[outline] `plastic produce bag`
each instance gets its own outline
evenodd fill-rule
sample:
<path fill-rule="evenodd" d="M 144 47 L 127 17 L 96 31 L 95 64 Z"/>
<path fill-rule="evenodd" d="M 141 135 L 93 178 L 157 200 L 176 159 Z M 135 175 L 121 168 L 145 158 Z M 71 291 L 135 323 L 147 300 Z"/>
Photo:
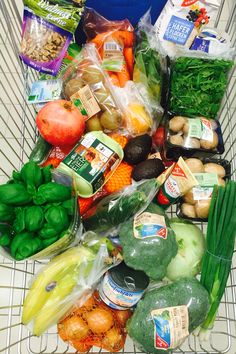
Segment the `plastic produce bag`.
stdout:
<path fill-rule="evenodd" d="M 168 1 L 164 8 L 155 25 L 157 36 L 166 54 L 171 57 L 175 56 L 184 48 L 190 48 L 196 36 L 198 36 L 205 25 L 213 26 L 216 18 L 217 12 L 220 6 L 220 0 L 208 0 L 207 2 L 204 0 L 168 0 Z"/>
<path fill-rule="evenodd" d="M 51 170 L 51 166 L 40 168 L 35 162 L 31 161 L 24 165 L 19 172 L 13 171 L 11 180 L 7 183 L 0 186 L 0 221 L 7 221 L 9 227 L 8 238 L 8 242 L 1 243 L 0 252 L 4 257 L 16 261 L 34 259 L 38 260 L 51 258 L 71 246 L 77 244 L 82 232 L 82 227 L 79 209 L 77 202 L 77 196 L 74 190 L 73 183 L 67 187 L 52 181 Z M 6 207 L 8 210 L 9 220 L 5 219 Z"/>
<path fill-rule="evenodd" d="M 111 84 L 107 75 L 101 67 L 101 62 L 94 44 L 87 44 L 76 58 L 72 62 L 62 77 L 63 81 L 63 93 L 65 98 L 70 100 L 77 106 L 88 121 L 87 122 L 87 131 L 96 130 L 102 130 L 106 132 L 111 132 L 119 129 L 122 125 L 123 118 Z"/>
<path fill-rule="evenodd" d="M 127 19 L 120 21 L 110 21 L 106 19 L 93 10 L 92 9 L 88 9 L 85 14 L 84 19 L 84 30 L 87 36 L 89 42 L 91 42 L 95 44 L 99 52 L 102 62 L 103 68 L 108 71 L 113 83 L 117 86 L 121 87 L 125 86 L 126 82 L 132 79 L 133 75 L 133 69 L 134 61 L 133 48 L 135 36 L 133 27 Z"/>
<path fill-rule="evenodd" d="M 119 351 L 124 347 L 126 336 L 126 332 L 125 328 L 126 322 L 132 313 L 130 310 L 115 310 L 110 308 L 101 300 L 97 291 L 95 291 L 91 297 L 86 301 L 82 307 L 76 308 L 64 319 L 58 324 L 58 333 L 63 340 L 68 342 L 76 349 L 80 352 L 87 352 L 93 346 L 99 347 L 111 352 L 115 352 Z"/>
<path fill-rule="evenodd" d="M 109 236 L 118 234 L 120 225 L 128 220 L 137 213 L 140 212 L 146 208 L 152 200 L 158 191 L 159 185 L 156 179 L 149 179 L 151 180 L 146 180 L 136 183 L 136 182 L 117 193 L 112 194 L 106 197 L 102 200 L 86 214 L 84 215 L 83 222 L 85 229 L 94 231 L 100 233 L 108 234 Z"/>
<path fill-rule="evenodd" d="M 165 81 L 163 75 L 167 69 L 164 57 L 160 52 L 160 47 L 156 38 L 155 28 L 151 23 L 150 11 L 142 17 L 139 22 L 138 27 L 137 43 L 135 49 L 135 62 L 133 79 L 140 92 L 144 99 L 148 98 L 153 114 L 160 114 L 161 109 L 160 104 L 165 105 L 165 98 L 162 91 Z"/>
<path fill-rule="evenodd" d="M 65 2 L 60 0 L 52 4 L 42 0 L 24 0 L 24 13 L 22 33 L 22 39 L 20 51 L 20 57 L 26 65 L 46 74 L 57 75 L 59 69 L 64 56 L 82 15 L 84 6 L 84 1 L 77 3 L 70 1 Z"/>
<path fill-rule="evenodd" d="M 119 99 L 124 118 L 123 121 L 124 134 L 134 137 L 133 136 L 141 135 L 147 133 L 151 133 L 152 129 L 155 129 L 155 125 L 154 118 L 152 114 L 152 108 L 147 96 L 146 99 L 142 96 L 142 90 L 139 89 L 141 85 L 137 85 L 132 81 L 128 81 L 124 88 L 116 88 L 115 91 Z M 162 115 L 162 108 L 159 109 L 159 114 Z"/>
<path fill-rule="evenodd" d="M 32 281 L 29 292 L 24 300 L 22 318 L 22 323 L 28 325 L 34 335 L 40 336 L 49 328 L 63 318 L 73 306 L 81 306 L 91 294 L 100 278 L 110 267 L 120 262 L 119 254 L 113 254 L 114 247 L 105 239 L 100 239 L 94 234 L 92 243 L 91 239 L 88 244 L 90 247 L 80 245 L 69 249 L 51 260 L 48 264 L 43 267 Z"/>
<path fill-rule="evenodd" d="M 127 222 L 122 225 L 119 234 L 121 244 L 125 263 L 131 268 L 144 271 L 151 279 L 158 280 L 162 280 L 165 276 L 167 271 L 167 267 L 171 260 L 177 253 L 178 248 L 175 235 L 170 226 L 169 221 L 163 210 L 158 206 L 152 203 L 142 212 L 137 214 Z"/>
<path fill-rule="evenodd" d="M 149 353 L 160 354 L 170 354 L 172 350 L 180 346 L 193 330 L 197 328 L 205 320 L 209 307 L 209 297 L 208 293 L 202 285 L 194 278 L 184 278 L 171 284 L 163 286 L 158 288 L 158 283 L 155 289 L 154 285 L 144 296 L 139 302 L 130 321 L 127 325 L 128 334 L 142 351 Z"/>

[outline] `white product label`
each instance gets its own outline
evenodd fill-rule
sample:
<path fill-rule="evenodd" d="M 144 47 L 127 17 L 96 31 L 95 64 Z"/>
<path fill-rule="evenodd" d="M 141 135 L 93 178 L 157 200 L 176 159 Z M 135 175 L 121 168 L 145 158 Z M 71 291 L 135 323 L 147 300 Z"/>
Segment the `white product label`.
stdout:
<path fill-rule="evenodd" d="M 142 296 L 144 291 L 135 291 L 135 282 L 133 278 L 127 277 L 126 284 L 127 282 L 127 287 L 130 287 L 130 290 L 124 289 L 119 286 L 114 282 L 109 274 L 110 273 L 106 273 L 103 280 L 101 287 L 102 287 L 102 292 L 105 296 L 110 302 L 123 308 L 130 308 L 134 306 L 140 299 Z"/>
<path fill-rule="evenodd" d="M 167 194 L 173 198 L 178 198 L 181 194 L 179 186 L 176 180 L 171 176 L 169 176 L 164 185 L 164 188 Z"/>
<path fill-rule="evenodd" d="M 168 238 L 167 237 L 167 229 L 164 216 L 152 213 L 146 212 L 143 213 L 138 215 L 134 218 L 133 229 L 134 237 L 138 238 L 139 239 L 144 239 L 150 237 L 160 237 L 164 239 Z"/>
<path fill-rule="evenodd" d="M 186 304 L 181 306 L 171 307 L 161 309 L 153 310 L 151 314 L 154 324 L 154 347 L 157 349 L 167 350 L 176 348 L 188 337 L 189 333 L 188 329 L 189 325 L 188 310 Z"/>
<path fill-rule="evenodd" d="M 195 118 L 191 119 L 188 119 L 189 128 L 188 137 L 192 137 L 194 138 L 206 140 L 212 142 L 213 140 L 213 130 L 210 121 L 204 118 Z"/>
<path fill-rule="evenodd" d="M 213 186 L 218 184 L 218 177 L 216 173 L 195 173 L 194 175 L 198 182 L 199 182 L 199 186 L 194 187 L 192 191 L 193 191 L 193 199 L 198 201 L 201 200 L 207 200 L 211 199 L 213 191 Z"/>

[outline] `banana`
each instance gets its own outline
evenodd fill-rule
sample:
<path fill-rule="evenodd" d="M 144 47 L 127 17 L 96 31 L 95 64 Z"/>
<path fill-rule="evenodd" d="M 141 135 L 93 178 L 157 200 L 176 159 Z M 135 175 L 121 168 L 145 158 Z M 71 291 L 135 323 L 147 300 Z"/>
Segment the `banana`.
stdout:
<path fill-rule="evenodd" d="M 78 270 L 79 273 L 79 268 L 82 263 L 94 260 L 95 256 L 93 252 L 83 246 L 79 246 L 70 249 L 56 257 L 45 266 L 40 272 L 34 281 L 25 299 L 23 306 L 22 323 L 27 324 L 42 310 L 44 306 L 51 297 L 54 292 L 57 293 L 56 289 L 60 283 L 64 278 L 68 274 L 71 278 L 76 274 Z M 75 282 L 77 277 L 75 276 Z"/>

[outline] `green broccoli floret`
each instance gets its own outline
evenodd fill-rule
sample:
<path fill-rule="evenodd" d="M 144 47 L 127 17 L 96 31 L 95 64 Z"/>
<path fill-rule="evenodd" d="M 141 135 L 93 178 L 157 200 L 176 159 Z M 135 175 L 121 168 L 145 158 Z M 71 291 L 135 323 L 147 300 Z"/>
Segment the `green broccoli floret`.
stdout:
<path fill-rule="evenodd" d="M 188 319 L 189 323 L 188 330 L 190 333 L 200 325 L 205 319 L 209 309 L 209 295 L 203 286 L 194 278 L 183 278 L 176 282 L 147 292 L 142 300 L 140 300 L 135 310 L 133 315 L 127 324 L 128 333 L 137 345 L 145 352 L 157 354 L 167 354 L 172 351 L 164 351 L 155 347 L 154 328 L 154 321 L 151 315 L 151 311 L 159 309 L 164 309 L 171 307 L 185 305 L 188 307 Z M 164 310 L 162 314 L 167 319 L 168 319 Z"/>
<path fill-rule="evenodd" d="M 133 227 L 134 219 L 130 219 L 129 221 L 122 225 L 119 235 L 121 244 L 123 249 L 123 255 L 125 263 L 132 268 L 144 271 L 151 279 L 158 280 L 162 280 L 166 274 L 167 268 L 171 260 L 177 253 L 178 247 L 174 232 L 169 226 L 169 222 L 163 210 L 155 204 L 151 203 L 145 211 L 146 212 L 159 215 L 164 216 L 167 229 L 167 237 L 165 238 L 158 236 L 139 238 L 134 237 Z M 141 226 L 137 226 L 136 231 L 139 232 Z"/>

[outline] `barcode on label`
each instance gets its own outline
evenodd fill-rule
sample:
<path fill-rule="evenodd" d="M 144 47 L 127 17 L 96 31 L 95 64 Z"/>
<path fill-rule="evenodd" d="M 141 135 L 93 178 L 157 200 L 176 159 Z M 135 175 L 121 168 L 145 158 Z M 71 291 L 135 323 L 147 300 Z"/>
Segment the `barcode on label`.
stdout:
<path fill-rule="evenodd" d="M 88 101 L 93 98 L 93 96 L 91 92 L 89 87 L 85 87 L 84 92 L 83 90 L 83 94 L 86 100 L 88 100 Z"/>
<path fill-rule="evenodd" d="M 104 50 L 107 51 L 121 51 L 121 49 L 119 45 L 114 42 L 106 42 L 104 45 Z"/>

